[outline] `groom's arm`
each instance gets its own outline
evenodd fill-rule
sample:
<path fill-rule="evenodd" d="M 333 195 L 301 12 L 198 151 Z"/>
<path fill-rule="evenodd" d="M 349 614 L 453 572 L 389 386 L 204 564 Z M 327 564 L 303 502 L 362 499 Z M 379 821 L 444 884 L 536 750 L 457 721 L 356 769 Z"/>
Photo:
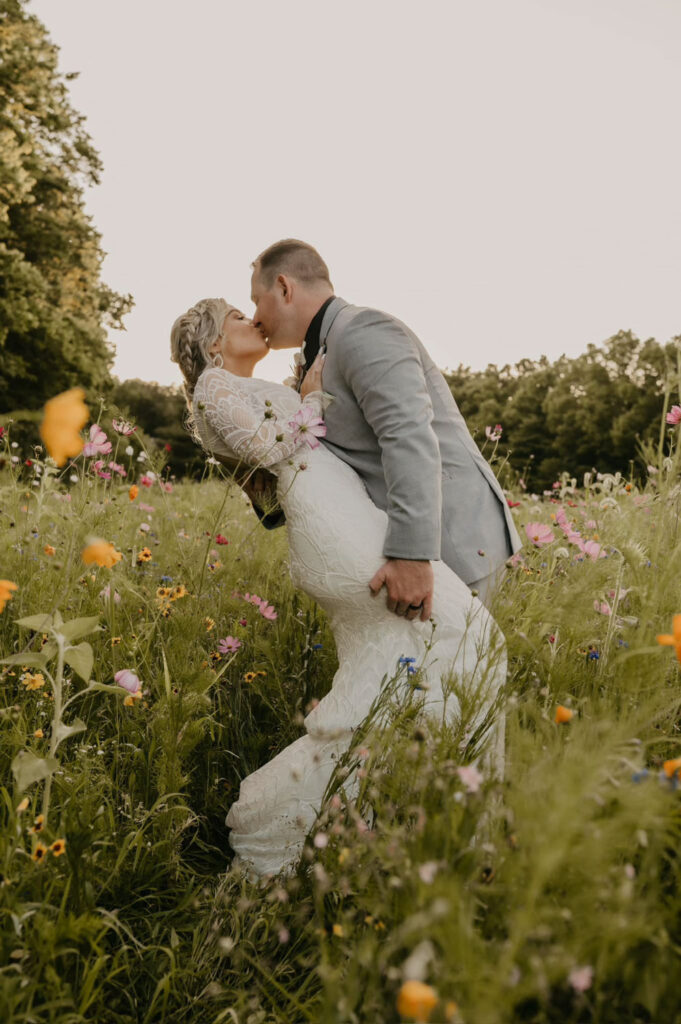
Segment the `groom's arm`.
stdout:
<path fill-rule="evenodd" d="M 356 317 L 336 342 L 337 365 L 378 441 L 387 490 L 387 511 L 389 523 L 383 551 L 384 556 L 392 559 L 437 560 L 441 558 L 441 461 L 438 441 L 432 426 L 433 410 L 418 350 L 412 339 L 399 324 L 376 311 L 367 310 Z"/>

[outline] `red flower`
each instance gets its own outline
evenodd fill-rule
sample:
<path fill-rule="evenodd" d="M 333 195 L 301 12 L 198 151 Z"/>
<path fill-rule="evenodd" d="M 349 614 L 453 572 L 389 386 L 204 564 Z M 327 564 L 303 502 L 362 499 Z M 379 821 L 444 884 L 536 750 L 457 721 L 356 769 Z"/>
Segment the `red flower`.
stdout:
<path fill-rule="evenodd" d="M 225 545 L 229 544 L 229 540 L 222 535 L 223 534 L 218 533 L 215 538 L 216 543 L 219 545 Z"/>

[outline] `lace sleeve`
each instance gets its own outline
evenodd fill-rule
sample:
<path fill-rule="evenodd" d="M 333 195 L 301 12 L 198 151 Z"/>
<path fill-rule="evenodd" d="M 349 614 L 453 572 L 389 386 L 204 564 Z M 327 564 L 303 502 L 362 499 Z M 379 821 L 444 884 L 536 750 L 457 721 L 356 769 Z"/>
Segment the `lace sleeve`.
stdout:
<path fill-rule="evenodd" d="M 239 379 L 219 368 L 211 368 L 202 374 L 196 390 L 196 419 L 205 426 L 204 433 L 208 448 L 217 439 L 240 459 L 251 466 L 268 467 L 293 455 L 299 443 L 288 424 L 291 414 L 277 418 L 275 404 L 268 401 L 266 390 L 254 394 L 239 385 Z M 300 406 L 310 408 L 317 417 L 322 415 L 322 392 L 311 392 L 302 401 Z"/>

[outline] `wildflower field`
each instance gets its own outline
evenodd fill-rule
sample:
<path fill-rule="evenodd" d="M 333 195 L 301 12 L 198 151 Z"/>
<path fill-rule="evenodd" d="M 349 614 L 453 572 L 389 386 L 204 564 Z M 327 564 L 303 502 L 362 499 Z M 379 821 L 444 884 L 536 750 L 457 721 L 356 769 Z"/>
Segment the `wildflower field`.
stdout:
<path fill-rule="evenodd" d="M 0 513 L 1 945 L 0 1018 L 3 1022 L 255 1024 L 294 1022 L 637 1022 L 681 1022 L 680 713 L 681 610 L 680 469 L 673 417 L 648 452 L 647 482 L 595 473 L 577 482 L 564 473 L 548 494 L 519 487 L 508 496 L 527 546 L 508 570 L 493 609 L 508 643 L 506 770 L 502 783 L 494 780 L 454 728 L 428 728 L 413 711 L 408 671 L 395 651 L 394 715 L 383 734 L 368 726 L 340 771 L 295 875 L 256 886 L 232 867 L 225 818 L 241 779 L 301 734 L 303 714 L 329 689 L 336 665 L 333 640 L 321 611 L 288 581 L 285 531 L 264 532 L 243 494 L 209 463 L 202 483 L 169 481 L 159 453 L 141 450 L 133 425 L 87 408 L 69 393 L 53 427 L 46 409 L 45 447 L 24 452 L 13 442 L 11 422 L 1 425 Z M 360 795 L 349 805 L 337 785 L 352 765 L 359 765 Z"/>

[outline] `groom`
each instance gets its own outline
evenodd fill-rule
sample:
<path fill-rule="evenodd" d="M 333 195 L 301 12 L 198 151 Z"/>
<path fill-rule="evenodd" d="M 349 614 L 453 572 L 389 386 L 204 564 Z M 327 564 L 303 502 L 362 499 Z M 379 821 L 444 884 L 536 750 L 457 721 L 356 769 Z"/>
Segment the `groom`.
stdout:
<path fill-rule="evenodd" d="M 522 546 L 500 485 L 470 434 L 444 378 L 415 334 L 394 316 L 372 309 L 354 306 L 335 296 L 326 264 L 311 245 L 289 238 L 269 247 L 254 260 L 251 286 L 255 325 L 262 330 L 271 349 L 298 348 L 303 337 L 304 372 L 308 371 L 320 352 L 324 353 L 323 390 L 334 397 L 325 413 L 327 447 L 359 473 L 374 503 L 388 514 L 388 526 L 383 553 L 387 561 L 368 584 L 375 596 L 386 586 L 388 609 L 409 619 L 430 617 L 433 592 L 432 560 L 443 559 L 487 605 L 505 561 Z M 248 491 L 256 512 L 268 529 L 284 524 L 281 510 L 266 515 L 260 506 L 268 482 L 262 473 L 257 487 Z"/>

